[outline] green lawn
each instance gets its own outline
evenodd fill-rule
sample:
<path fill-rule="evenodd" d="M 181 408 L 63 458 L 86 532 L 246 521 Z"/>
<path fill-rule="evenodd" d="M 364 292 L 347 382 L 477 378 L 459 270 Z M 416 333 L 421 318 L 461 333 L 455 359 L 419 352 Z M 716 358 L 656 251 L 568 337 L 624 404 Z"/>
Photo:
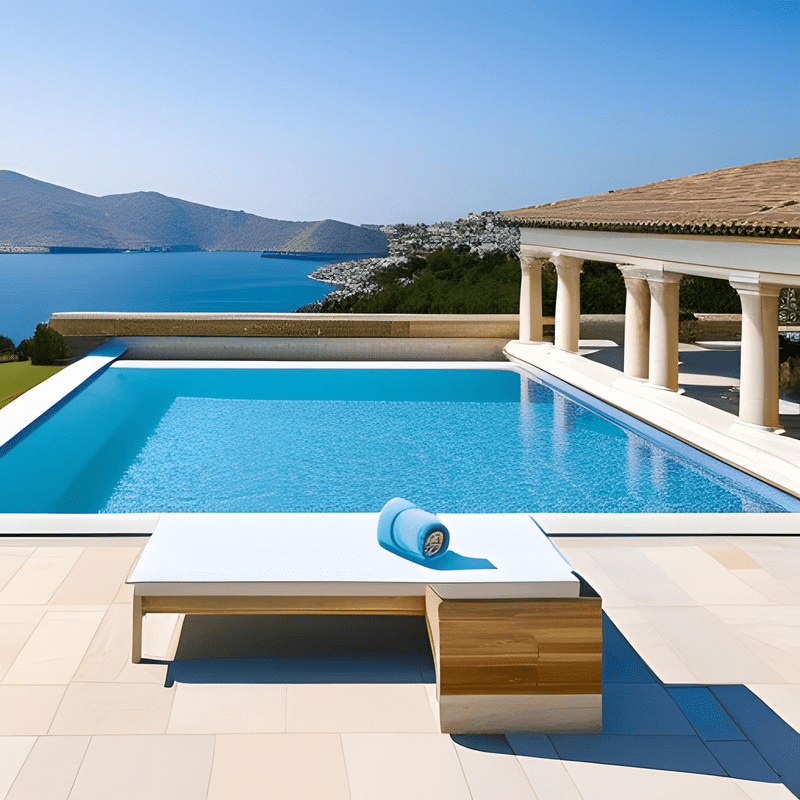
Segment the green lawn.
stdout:
<path fill-rule="evenodd" d="M 29 389 L 45 380 L 63 368 L 62 366 L 32 366 L 30 361 L 22 362 L 14 361 L 12 362 L 0 362 L 0 409 L 4 406 Z"/>

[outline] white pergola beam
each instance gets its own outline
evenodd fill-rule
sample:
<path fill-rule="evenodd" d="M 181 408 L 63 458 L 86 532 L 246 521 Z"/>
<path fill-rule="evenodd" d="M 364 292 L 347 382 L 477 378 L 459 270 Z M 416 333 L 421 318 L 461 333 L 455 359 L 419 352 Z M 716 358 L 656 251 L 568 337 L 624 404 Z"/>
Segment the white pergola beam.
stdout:
<path fill-rule="evenodd" d="M 534 254 L 547 258 L 553 252 L 580 259 L 629 264 L 645 268 L 658 263 L 667 271 L 729 280 L 730 274 L 759 272 L 763 283 L 781 286 L 800 286 L 800 239 L 762 239 L 728 236 L 677 236 L 523 227 L 520 231 L 521 242 Z"/>

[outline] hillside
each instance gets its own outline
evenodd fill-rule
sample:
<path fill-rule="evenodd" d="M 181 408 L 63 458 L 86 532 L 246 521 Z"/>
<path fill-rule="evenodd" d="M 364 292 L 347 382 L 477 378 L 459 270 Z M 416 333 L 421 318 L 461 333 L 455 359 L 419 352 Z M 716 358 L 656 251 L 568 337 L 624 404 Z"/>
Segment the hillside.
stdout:
<path fill-rule="evenodd" d="M 233 251 L 284 250 L 343 253 L 386 253 L 386 236 L 379 231 L 332 220 L 295 222 L 265 218 L 243 212 L 213 208 L 166 196 L 156 192 L 143 192 L 97 197 L 33 179 L 11 171 L 0 170 L 0 245 L 7 245 L 5 249 L 35 247 L 69 247 L 135 249 L 151 247 L 178 247 Z"/>

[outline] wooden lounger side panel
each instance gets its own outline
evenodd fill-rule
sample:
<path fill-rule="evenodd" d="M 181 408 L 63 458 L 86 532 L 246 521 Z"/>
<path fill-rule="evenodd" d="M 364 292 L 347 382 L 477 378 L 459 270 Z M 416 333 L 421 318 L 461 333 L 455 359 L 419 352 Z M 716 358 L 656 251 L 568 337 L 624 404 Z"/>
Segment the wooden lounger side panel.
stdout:
<path fill-rule="evenodd" d="M 602 639 L 601 600 L 597 598 L 506 600 L 443 600 L 429 588 L 427 596 L 427 613 L 437 665 L 439 695 L 530 695 L 597 694 L 601 693 Z"/>
<path fill-rule="evenodd" d="M 306 615 L 347 614 L 421 616 L 425 614 L 425 598 L 421 596 L 378 597 L 370 596 L 318 596 L 309 597 L 287 596 L 145 596 L 141 597 L 142 613 L 180 613 L 202 615 L 233 614 L 302 614 Z"/>

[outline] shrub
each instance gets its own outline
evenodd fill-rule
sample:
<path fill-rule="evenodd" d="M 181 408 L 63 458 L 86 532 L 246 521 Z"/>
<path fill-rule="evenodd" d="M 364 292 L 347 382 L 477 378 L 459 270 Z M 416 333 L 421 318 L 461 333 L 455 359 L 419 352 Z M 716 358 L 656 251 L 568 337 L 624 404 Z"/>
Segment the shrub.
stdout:
<path fill-rule="evenodd" d="M 33 365 L 51 365 L 58 359 L 66 358 L 68 354 L 65 342 L 62 335 L 44 323 L 38 323 L 33 337 L 30 349 L 31 361 Z"/>
<path fill-rule="evenodd" d="M 10 338 L 0 335 L 0 362 L 10 361 L 15 360 L 16 356 L 14 343 Z"/>
<path fill-rule="evenodd" d="M 19 361 L 25 361 L 30 360 L 33 341 L 33 337 L 31 337 L 21 341 L 16 349 L 16 355 Z"/>

